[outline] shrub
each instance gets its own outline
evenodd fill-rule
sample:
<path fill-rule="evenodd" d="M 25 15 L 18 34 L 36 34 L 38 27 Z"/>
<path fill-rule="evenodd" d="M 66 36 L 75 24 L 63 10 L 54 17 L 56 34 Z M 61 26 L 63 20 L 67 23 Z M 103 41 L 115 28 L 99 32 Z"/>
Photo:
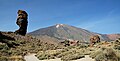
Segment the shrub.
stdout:
<path fill-rule="evenodd" d="M 99 50 L 92 52 L 90 55 L 91 58 L 94 58 L 98 55 L 103 52 L 100 48 Z"/>
<path fill-rule="evenodd" d="M 119 50 L 120 50 L 120 45 L 114 45 L 113 48 Z"/>
<path fill-rule="evenodd" d="M 120 40 L 118 39 L 117 39 L 112 43 L 119 45 L 120 45 Z"/>
<path fill-rule="evenodd" d="M 58 55 L 57 54 L 57 58 L 60 58 L 64 56 L 72 53 L 72 51 L 66 51 L 62 53 Z"/>
<path fill-rule="evenodd" d="M 0 50 L 4 48 L 6 45 L 7 44 L 0 43 Z"/>
<path fill-rule="evenodd" d="M 69 46 L 66 48 L 71 49 L 77 47 L 75 46 Z"/>
<path fill-rule="evenodd" d="M 41 54 L 37 55 L 38 59 L 42 60 L 47 59 L 54 59 L 55 57 L 55 56 L 47 54 L 43 53 L 45 54 Z"/>
<path fill-rule="evenodd" d="M 44 52 L 42 51 L 38 52 L 36 56 L 39 57 L 37 58 L 41 60 L 48 59 L 53 59 L 59 54 L 63 51 L 61 50 L 48 50 Z"/>
<path fill-rule="evenodd" d="M 25 61 L 23 57 L 21 56 L 12 56 L 8 58 L 8 61 Z"/>
<path fill-rule="evenodd" d="M 88 44 L 82 44 L 78 47 L 81 48 L 87 48 L 88 46 Z"/>
<path fill-rule="evenodd" d="M 95 58 L 96 61 L 119 61 L 120 56 L 116 54 L 120 54 L 118 53 L 113 49 L 111 48 L 104 48 L 102 49 L 97 51 L 90 55 L 90 57 Z"/>
<path fill-rule="evenodd" d="M 78 59 L 84 57 L 83 52 L 85 52 L 81 49 L 80 48 L 78 52 L 77 49 L 68 49 L 70 50 L 63 49 L 59 49 L 57 50 L 48 50 L 43 52 L 43 51 L 38 52 L 36 56 L 41 60 L 48 59 L 53 59 L 57 57 L 58 58 L 60 58 L 65 61 Z"/>
<path fill-rule="evenodd" d="M 64 56 L 63 57 L 62 55 L 61 60 L 66 61 L 74 60 L 79 59 L 84 57 L 84 55 L 76 54 L 69 54 Z"/>
<path fill-rule="evenodd" d="M 0 61 L 8 61 L 8 58 L 4 56 L 1 56 L 0 59 Z"/>

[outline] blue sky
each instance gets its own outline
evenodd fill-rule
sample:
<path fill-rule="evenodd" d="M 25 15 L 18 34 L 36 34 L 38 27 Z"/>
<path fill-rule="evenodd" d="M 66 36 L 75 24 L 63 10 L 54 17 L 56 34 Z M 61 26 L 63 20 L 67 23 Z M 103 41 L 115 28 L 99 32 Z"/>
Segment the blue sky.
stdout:
<path fill-rule="evenodd" d="M 17 10 L 21 9 L 26 11 L 27 12 L 29 16 L 28 21 L 29 19 L 28 32 L 30 32 L 36 30 L 40 28 L 42 28 L 50 26 L 57 24 L 66 24 L 74 26 L 81 28 L 86 29 L 90 31 L 105 34 L 120 33 L 120 0 L 0 0 L 0 31 L 14 31 L 18 29 L 18 27 L 15 22 L 16 22 L 17 14 Z"/>

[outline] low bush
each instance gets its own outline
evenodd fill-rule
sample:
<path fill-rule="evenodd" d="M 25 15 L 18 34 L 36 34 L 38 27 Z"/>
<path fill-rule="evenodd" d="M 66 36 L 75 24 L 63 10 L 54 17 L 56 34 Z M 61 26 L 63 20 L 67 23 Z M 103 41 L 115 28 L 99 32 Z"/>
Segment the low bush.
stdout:
<path fill-rule="evenodd" d="M 84 53 L 88 51 L 85 51 L 85 49 L 73 49 L 75 48 L 67 50 L 65 49 L 51 50 L 43 51 L 45 52 L 42 51 L 38 52 L 36 56 L 39 57 L 37 58 L 41 60 L 48 59 L 61 58 L 61 60 L 66 61 L 79 59 L 84 57 Z"/>
<path fill-rule="evenodd" d="M 115 51 L 114 49 L 110 48 L 103 48 L 101 49 L 96 51 L 90 55 L 90 57 L 95 58 L 96 61 L 119 61 L 120 57 L 119 54 L 120 56 L 120 54 Z"/>
<path fill-rule="evenodd" d="M 79 45 L 79 48 L 87 48 L 88 46 L 88 44 L 83 44 Z"/>
<path fill-rule="evenodd" d="M 79 54 L 75 53 L 77 54 L 68 54 L 64 56 L 61 57 L 61 60 L 66 61 L 74 60 L 79 59 L 84 57 L 84 55 Z"/>
<path fill-rule="evenodd" d="M 57 55 L 62 53 L 64 51 L 62 50 L 48 50 L 44 52 L 42 51 L 38 52 L 36 56 L 39 57 L 37 58 L 41 60 L 48 59 L 52 59 L 56 58 Z"/>
<path fill-rule="evenodd" d="M 7 44 L 1 43 L 0 44 L 0 50 L 4 48 L 6 45 Z"/>
<path fill-rule="evenodd" d="M 120 45 L 114 45 L 113 48 L 119 50 L 120 50 Z"/>
<path fill-rule="evenodd" d="M 1 56 L 0 59 L 0 61 L 8 61 L 8 58 L 4 56 Z"/>

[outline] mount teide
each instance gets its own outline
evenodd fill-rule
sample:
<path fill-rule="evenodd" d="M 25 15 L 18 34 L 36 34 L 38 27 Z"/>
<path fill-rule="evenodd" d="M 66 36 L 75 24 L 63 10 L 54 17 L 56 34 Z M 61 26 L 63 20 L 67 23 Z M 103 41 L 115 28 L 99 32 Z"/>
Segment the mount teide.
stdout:
<path fill-rule="evenodd" d="M 102 34 L 91 32 L 87 30 L 80 28 L 79 28 L 72 26 L 64 24 L 56 24 L 56 25 L 44 28 L 39 29 L 29 33 L 29 34 L 33 36 L 37 36 L 37 37 L 42 35 L 43 37 L 45 35 L 56 38 L 60 40 L 61 39 L 62 40 L 69 39 L 82 41 L 86 42 L 89 41 L 90 36 L 96 35 L 96 34 L 100 36 L 101 40 L 110 41 L 111 39 L 107 36 L 109 35 Z M 120 35 L 118 35 L 117 38 L 120 37 Z"/>

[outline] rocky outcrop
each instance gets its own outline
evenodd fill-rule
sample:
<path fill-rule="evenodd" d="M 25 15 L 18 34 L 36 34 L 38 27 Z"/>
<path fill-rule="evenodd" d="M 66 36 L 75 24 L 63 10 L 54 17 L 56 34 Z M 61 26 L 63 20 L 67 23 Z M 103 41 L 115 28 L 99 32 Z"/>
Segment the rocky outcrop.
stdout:
<path fill-rule="evenodd" d="M 90 39 L 90 43 L 93 44 L 100 42 L 100 37 L 97 35 L 93 35 L 95 36 L 91 36 Z"/>
<path fill-rule="evenodd" d="M 27 22 L 28 15 L 25 11 L 21 10 L 18 10 L 17 14 L 18 13 L 17 23 L 16 21 L 16 23 L 19 27 L 19 29 L 15 31 L 16 34 L 25 35 L 27 31 L 28 20 Z"/>

